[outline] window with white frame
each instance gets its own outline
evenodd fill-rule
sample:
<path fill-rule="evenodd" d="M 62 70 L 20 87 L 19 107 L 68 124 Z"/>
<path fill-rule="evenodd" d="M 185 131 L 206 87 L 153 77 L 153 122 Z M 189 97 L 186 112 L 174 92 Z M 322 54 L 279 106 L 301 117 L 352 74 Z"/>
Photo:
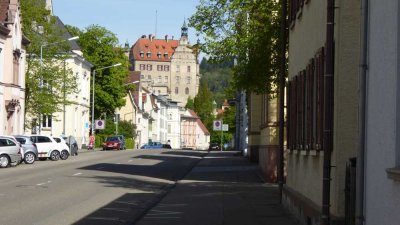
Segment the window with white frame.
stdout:
<path fill-rule="evenodd" d="M 142 71 L 146 69 L 146 65 L 144 64 L 140 64 L 140 70 Z"/>
<path fill-rule="evenodd" d="M 178 72 L 179 74 L 180 70 L 180 65 L 176 65 L 176 72 Z"/>
<path fill-rule="evenodd" d="M 176 76 L 176 84 L 180 84 L 180 76 Z"/>
<path fill-rule="evenodd" d="M 192 77 L 188 76 L 186 78 L 186 83 L 189 84 L 191 83 L 191 78 Z"/>

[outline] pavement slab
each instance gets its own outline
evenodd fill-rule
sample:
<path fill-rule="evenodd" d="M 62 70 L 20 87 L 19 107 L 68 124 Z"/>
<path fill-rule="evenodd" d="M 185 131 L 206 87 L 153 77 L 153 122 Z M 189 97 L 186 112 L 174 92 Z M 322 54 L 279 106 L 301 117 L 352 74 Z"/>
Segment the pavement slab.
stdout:
<path fill-rule="evenodd" d="M 261 178 L 258 166 L 235 152 L 211 152 L 201 160 L 183 179 L 179 180 L 176 184 L 155 207 L 148 210 L 136 224 L 141 225 L 162 225 L 166 224 L 183 225 L 285 225 L 292 225 L 299 224 L 294 218 L 285 211 L 279 201 L 279 193 L 277 185 L 264 183 Z"/>

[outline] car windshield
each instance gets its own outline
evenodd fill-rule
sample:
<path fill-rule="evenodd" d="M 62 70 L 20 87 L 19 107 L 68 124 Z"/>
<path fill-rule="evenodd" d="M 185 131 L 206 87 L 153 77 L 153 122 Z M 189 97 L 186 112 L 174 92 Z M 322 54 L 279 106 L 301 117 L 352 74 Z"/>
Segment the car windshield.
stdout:
<path fill-rule="evenodd" d="M 119 140 L 118 137 L 109 137 L 105 140 L 108 141 L 118 141 Z"/>
<path fill-rule="evenodd" d="M 62 142 L 61 141 L 61 139 L 59 138 L 53 137 L 54 140 L 58 143 Z"/>

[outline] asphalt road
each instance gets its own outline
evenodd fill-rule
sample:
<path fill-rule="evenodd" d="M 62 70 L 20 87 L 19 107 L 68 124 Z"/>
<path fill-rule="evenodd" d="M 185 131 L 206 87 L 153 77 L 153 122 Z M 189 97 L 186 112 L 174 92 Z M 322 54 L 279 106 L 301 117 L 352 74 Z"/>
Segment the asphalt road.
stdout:
<path fill-rule="evenodd" d="M 61 225 L 65 224 L 86 225 L 94 224 L 98 225 L 107 224 L 132 224 L 157 202 L 174 186 L 176 181 L 182 178 L 207 153 L 192 151 L 132 150 L 126 151 L 106 151 L 86 152 L 70 158 L 65 161 L 38 161 L 31 165 L 22 164 L 11 168 L 0 169 L 0 225 L 32 225 Z"/>

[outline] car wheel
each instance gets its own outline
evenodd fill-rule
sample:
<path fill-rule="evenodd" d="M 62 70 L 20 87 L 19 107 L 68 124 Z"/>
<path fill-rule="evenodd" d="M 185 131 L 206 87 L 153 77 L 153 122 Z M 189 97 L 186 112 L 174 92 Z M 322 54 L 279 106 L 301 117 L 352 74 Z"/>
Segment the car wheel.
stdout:
<path fill-rule="evenodd" d="M 6 155 L 0 155 L 0 166 L 1 168 L 5 168 L 9 166 L 10 162 L 10 158 Z"/>
<path fill-rule="evenodd" d="M 60 156 L 61 159 L 64 160 L 68 159 L 69 155 L 68 151 L 66 150 L 62 150 Z"/>
<path fill-rule="evenodd" d="M 50 159 L 53 161 L 56 161 L 60 159 L 60 154 L 57 150 L 53 150 L 50 155 Z"/>
<path fill-rule="evenodd" d="M 35 161 L 35 154 L 34 154 L 31 152 L 27 152 L 24 156 L 24 162 L 27 164 L 33 164 Z"/>

